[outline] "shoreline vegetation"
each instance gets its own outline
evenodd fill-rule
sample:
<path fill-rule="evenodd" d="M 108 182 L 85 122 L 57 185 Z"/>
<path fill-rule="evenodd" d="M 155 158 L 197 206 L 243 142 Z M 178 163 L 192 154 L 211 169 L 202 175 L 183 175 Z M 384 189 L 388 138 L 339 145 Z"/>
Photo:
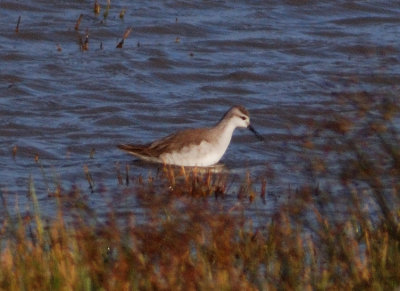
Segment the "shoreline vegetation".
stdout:
<path fill-rule="evenodd" d="M 231 193 L 230 184 L 235 178 L 225 174 L 178 170 L 166 167 L 155 177 L 137 178 L 124 188 L 121 195 L 135 198 L 137 209 L 120 209 L 117 204 L 110 203 L 100 216 L 86 201 L 84 191 L 74 187 L 67 192 L 60 187 L 50 196 L 58 204 L 55 217 L 42 217 L 33 179 L 29 184 L 30 210 L 11 215 L 3 193 L 0 248 L 0 288 L 6 290 L 258 290 L 394 290 L 400 284 L 400 227 L 399 218 L 400 160 L 398 126 L 399 110 L 396 99 L 384 98 L 376 100 L 364 92 L 358 92 L 344 98 L 353 110 L 328 116 L 323 120 L 310 120 L 310 134 L 303 141 L 305 183 L 294 190 L 282 190 L 287 197 L 270 215 L 257 218 L 246 214 L 246 207 L 259 203 L 269 203 L 268 178 L 254 181 L 247 175 L 236 193 Z M 125 177 L 117 170 L 119 184 L 129 184 L 128 165 Z M 86 166 L 85 175 L 92 191 L 94 182 Z M 238 198 L 233 204 L 225 203 L 226 196 Z"/>

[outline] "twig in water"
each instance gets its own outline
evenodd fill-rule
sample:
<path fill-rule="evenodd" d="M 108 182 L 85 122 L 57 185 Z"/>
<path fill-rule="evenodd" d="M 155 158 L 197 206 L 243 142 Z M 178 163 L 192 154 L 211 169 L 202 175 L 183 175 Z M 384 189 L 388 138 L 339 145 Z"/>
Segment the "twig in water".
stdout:
<path fill-rule="evenodd" d="M 116 168 L 118 183 L 120 185 L 124 184 L 123 183 L 121 174 L 120 169 L 119 163 L 116 163 Z"/>
<path fill-rule="evenodd" d="M 94 7 L 94 12 L 97 16 L 99 14 L 101 9 L 100 5 L 97 0 L 95 0 Z"/>
<path fill-rule="evenodd" d="M 84 170 L 86 178 L 89 184 L 89 188 L 90 188 L 92 194 L 94 191 L 94 183 L 92 177 L 90 173 L 87 165 L 84 165 Z"/>
<path fill-rule="evenodd" d="M 88 50 L 88 43 L 89 41 L 88 30 L 87 28 L 86 33 L 85 41 L 82 40 L 82 38 L 80 38 L 80 42 L 81 50 L 84 51 Z"/>
<path fill-rule="evenodd" d="M 129 176 L 129 165 L 130 164 L 126 163 L 126 186 L 130 185 L 129 184 L 129 179 L 130 181 Z"/>
<path fill-rule="evenodd" d="M 17 151 L 17 146 L 15 145 L 12 150 L 12 155 L 14 160 L 15 160 Z"/>
<path fill-rule="evenodd" d="M 110 7 L 111 3 L 110 5 L 110 0 L 107 0 L 107 5 L 106 9 L 103 14 L 104 19 L 106 19 L 108 16 Z"/>
<path fill-rule="evenodd" d="M 116 47 L 117 48 L 122 48 L 124 43 L 124 40 L 128 37 L 132 30 L 132 28 L 130 27 L 126 29 L 123 36 L 122 40 L 120 41 Z"/>
<path fill-rule="evenodd" d="M 126 10 L 127 9 L 123 8 L 120 13 L 119 16 L 120 19 L 123 19 L 125 14 Z"/>
<path fill-rule="evenodd" d="M 95 148 L 92 148 L 90 152 L 90 158 L 93 159 L 96 151 Z"/>
<path fill-rule="evenodd" d="M 83 14 L 80 14 L 80 15 L 76 22 L 75 26 L 75 30 L 79 30 L 79 26 L 81 22 L 81 21 L 83 18 Z"/>
<path fill-rule="evenodd" d="M 19 31 L 19 27 L 21 19 L 21 16 L 19 16 L 18 19 L 15 31 L 17 34 Z"/>

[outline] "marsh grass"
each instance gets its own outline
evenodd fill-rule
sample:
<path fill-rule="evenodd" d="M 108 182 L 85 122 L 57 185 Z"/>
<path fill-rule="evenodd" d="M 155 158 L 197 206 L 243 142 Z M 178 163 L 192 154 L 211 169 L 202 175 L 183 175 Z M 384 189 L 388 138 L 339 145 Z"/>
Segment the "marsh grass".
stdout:
<path fill-rule="evenodd" d="M 98 219 L 98 214 L 82 201 L 78 188 L 57 198 L 59 209 L 55 218 L 42 220 L 33 183 L 30 192 L 32 211 L 13 219 L 5 219 L 1 227 L 0 286 L 7 290 L 26 289 L 55 290 L 60 289 L 90 289 L 125 290 L 146 289 L 201 290 L 306 289 L 362 289 L 387 290 L 399 285 L 400 258 L 399 241 L 391 230 L 391 224 L 384 216 L 374 222 L 370 215 L 359 207 L 361 203 L 356 197 L 346 219 L 337 222 L 334 218 L 323 215 L 312 197 L 312 189 L 305 188 L 298 191 L 299 198 L 282 205 L 266 224 L 254 226 L 251 218 L 245 216 L 242 212 L 224 208 L 222 204 L 201 195 L 191 196 L 194 184 L 207 188 L 207 182 L 191 179 L 185 190 L 160 189 L 147 180 L 137 184 L 129 195 L 135 195 L 144 213 L 139 221 L 133 212 L 120 216 L 117 209 L 110 208 L 104 219 Z"/>
<path fill-rule="evenodd" d="M 115 196 L 122 200 L 126 197 L 134 197 L 138 208 L 121 212 L 116 201 L 109 203 L 106 211 L 91 208 L 82 190 L 74 187 L 67 191 L 57 186 L 57 194 L 50 197 L 56 201 L 57 213 L 52 217 L 44 217 L 41 212 L 33 179 L 28 186 L 31 209 L 11 215 L 2 194 L 3 208 L 0 248 L 0 289 L 9 290 L 274 290 L 394 290 L 400 283 L 399 165 L 398 135 L 396 105 L 362 100 L 352 114 L 330 116 L 327 120 L 313 122 L 313 132 L 304 143 L 304 174 L 309 178 L 296 189 L 282 192 L 288 197 L 266 218 L 246 214 L 246 207 L 259 203 L 270 203 L 269 177 L 254 178 L 248 173 L 240 179 L 225 173 L 201 172 L 195 169 L 164 167 L 155 176 L 135 177 L 129 174 L 129 166 L 116 165 L 117 180 L 122 193 Z M 92 190 L 97 191 L 87 166 L 84 173 Z M 356 94 L 352 98 L 365 98 Z M 373 207 L 366 202 L 374 201 Z M 40 171 L 44 168 L 38 164 Z"/>

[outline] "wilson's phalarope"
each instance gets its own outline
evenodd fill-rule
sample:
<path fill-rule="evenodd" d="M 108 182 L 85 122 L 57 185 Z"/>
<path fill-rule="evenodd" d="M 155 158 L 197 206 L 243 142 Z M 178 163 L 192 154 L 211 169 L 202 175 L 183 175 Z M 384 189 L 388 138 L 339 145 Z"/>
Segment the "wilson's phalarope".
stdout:
<path fill-rule="evenodd" d="M 147 161 L 174 165 L 183 166 L 194 166 L 205 167 L 214 165 L 221 159 L 229 145 L 234 131 L 238 127 L 243 128 L 247 128 L 253 132 L 259 140 L 263 140 L 262 136 L 256 132 L 254 128 L 250 125 L 249 112 L 242 106 L 234 106 L 229 109 L 218 123 L 214 127 L 206 128 L 188 129 L 180 131 L 148 144 L 143 145 L 129 144 L 118 145 L 119 148 L 139 158 Z"/>

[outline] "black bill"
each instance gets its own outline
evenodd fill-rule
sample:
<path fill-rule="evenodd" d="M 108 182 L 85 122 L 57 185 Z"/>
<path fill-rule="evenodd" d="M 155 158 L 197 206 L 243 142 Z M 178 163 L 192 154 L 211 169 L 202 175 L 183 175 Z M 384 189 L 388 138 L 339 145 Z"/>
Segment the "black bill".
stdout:
<path fill-rule="evenodd" d="M 248 129 L 254 133 L 255 135 L 260 141 L 264 141 L 264 138 L 250 125 L 249 124 Z"/>

